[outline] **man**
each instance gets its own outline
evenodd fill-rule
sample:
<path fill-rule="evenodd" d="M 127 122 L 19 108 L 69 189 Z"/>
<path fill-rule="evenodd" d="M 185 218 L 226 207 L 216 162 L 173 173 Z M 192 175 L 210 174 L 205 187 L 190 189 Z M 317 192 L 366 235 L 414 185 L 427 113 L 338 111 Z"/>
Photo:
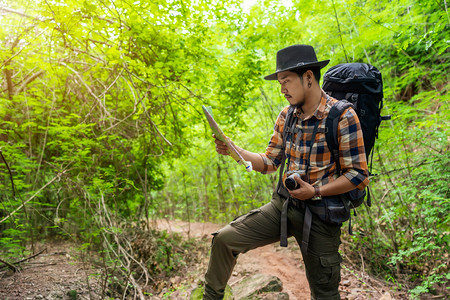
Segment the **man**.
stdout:
<path fill-rule="evenodd" d="M 287 157 L 286 171 L 281 182 L 273 194 L 271 202 L 238 218 L 214 234 L 209 265 L 205 278 L 205 286 L 204 299 L 222 299 L 225 287 L 235 265 L 238 255 L 255 248 L 279 241 L 281 227 L 281 242 L 287 238 L 283 234 L 283 225 L 288 235 L 293 235 L 300 246 L 311 291 L 311 299 L 341 299 L 338 290 L 340 279 L 340 264 L 342 260 L 338 250 L 340 242 L 340 224 L 326 222 L 315 213 L 313 208 L 321 202 L 323 197 L 335 197 L 357 188 L 361 190 L 368 184 L 368 172 L 361 128 L 357 115 L 352 108 L 345 110 L 339 119 L 338 130 L 339 152 L 341 174 L 336 174 L 336 165 L 325 140 L 325 121 L 331 107 L 337 100 L 327 96 L 320 87 L 320 69 L 326 66 L 330 60 L 318 61 L 313 47 L 306 45 L 294 45 L 278 51 L 276 72 L 265 77 L 266 80 L 278 80 L 283 94 L 293 109 L 294 123 L 290 134 L 285 137 L 283 133 L 289 106 L 285 107 L 279 115 L 274 127 L 274 132 L 265 153 L 255 153 L 236 147 L 246 161 L 252 161 L 253 169 L 262 173 L 271 173 L 284 164 Z M 293 176 L 299 187 L 287 190 L 283 185 L 286 174 L 296 173 L 303 176 Z M 219 154 L 227 155 L 227 145 L 216 139 L 216 149 Z"/>

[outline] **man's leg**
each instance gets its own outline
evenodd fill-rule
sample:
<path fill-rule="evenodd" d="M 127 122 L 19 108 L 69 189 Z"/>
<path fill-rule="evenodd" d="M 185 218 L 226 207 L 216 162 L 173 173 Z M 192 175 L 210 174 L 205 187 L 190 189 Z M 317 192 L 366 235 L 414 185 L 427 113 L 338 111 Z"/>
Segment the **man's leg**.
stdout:
<path fill-rule="evenodd" d="M 280 231 L 280 212 L 273 203 L 269 203 L 238 218 L 222 229 L 215 233 L 212 243 L 211 254 L 208 269 L 205 278 L 205 290 L 204 299 L 223 299 L 225 288 L 234 268 L 238 254 L 243 253 L 255 248 L 279 241 Z"/>
<path fill-rule="evenodd" d="M 341 298 L 338 291 L 340 279 L 340 264 L 342 260 L 338 250 L 340 243 L 340 226 L 330 224 L 323 222 L 320 218 L 313 214 L 309 241 L 308 254 L 302 253 L 306 271 L 307 278 L 310 286 L 312 300 L 336 300 Z M 295 208 L 290 208 L 288 213 L 289 221 L 289 227 L 290 231 L 295 237 L 299 245 L 301 245 L 302 237 L 304 214 L 304 210 L 299 210 Z"/>
<path fill-rule="evenodd" d="M 340 300 L 339 289 L 339 284 L 341 279 L 340 272 L 340 264 L 342 260 L 341 256 L 338 251 L 340 243 L 340 226 L 328 224 L 322 221 L 318 217 L 313 216 L 312 228 L 310 237 L 308 253 L 303 256 L 305 263 L 306 274 L 310 284 L 312 300 Z"/>

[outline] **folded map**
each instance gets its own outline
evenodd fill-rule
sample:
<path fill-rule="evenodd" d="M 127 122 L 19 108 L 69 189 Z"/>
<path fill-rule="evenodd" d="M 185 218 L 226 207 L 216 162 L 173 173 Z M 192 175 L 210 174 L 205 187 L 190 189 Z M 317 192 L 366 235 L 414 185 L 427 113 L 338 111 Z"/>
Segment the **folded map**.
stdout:
<path fill-rule="evenodd" d="M 215 135 L 217 139 L 225 143 L 228 147 L 228 152 L 231 157 L 239 164 L 245 166 L 247 171 L 252 171 L 252 165 L 250 161 L 245 161 L 241 155 L 236 149 L 233 144 L 229 141 L 221 129 L 215 121 L 213 117 L 212 111 L 211 107 L 207 107 L 203 105 L 202 104 L 202 108 L 212 131 Z"/>

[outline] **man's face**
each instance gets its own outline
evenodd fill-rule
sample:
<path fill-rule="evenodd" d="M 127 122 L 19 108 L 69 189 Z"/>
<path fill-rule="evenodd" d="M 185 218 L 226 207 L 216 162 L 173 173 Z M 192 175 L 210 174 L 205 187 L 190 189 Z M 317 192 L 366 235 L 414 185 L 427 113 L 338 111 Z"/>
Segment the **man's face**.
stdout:
<path fill-rule="evenodd" d="M 305 91 L 303 82 L 297 74 L 293 72 L 289 71 L 285 71 L 277 74 L 277 78 L 281 86 L 281 91 L 284 95 L 287 101 L 292 105 L 303 106 L 305 99 Z"/>

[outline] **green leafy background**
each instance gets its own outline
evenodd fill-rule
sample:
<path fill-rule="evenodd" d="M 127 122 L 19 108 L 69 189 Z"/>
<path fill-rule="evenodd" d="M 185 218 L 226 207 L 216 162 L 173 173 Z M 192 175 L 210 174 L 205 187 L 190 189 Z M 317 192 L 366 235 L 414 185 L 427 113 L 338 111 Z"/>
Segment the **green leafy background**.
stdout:
<path fill-rule="evenodd" d="M 371 186 L 373 207 L 358 208 L 358 216 L 353 219 L 355 235 L 344 234 L 346 257 L 376 276 L 393 282 L 415 298 L 428 293 L 447 294 L 449 247 L 449 65 L 450 19 L 446 0 L 374 0 L 292 1 L 259 1 L 252 6 L 234 0 L 112 1 L 42 1 L 4 0 L 0 6 L 0 56 L 2 87 L 0 98 L 0 149 L 11 169 L 15 187 L 14 193 L 6 165 L 2 162 L 0 169 L 0 257 L 7 259 L 24 255 L 36 241 L 51 237 L 71 238 L 89 247 L 102 247 L 107 240 L 114 249 L 113 233 L 123 231 L 123 225 L 166 218 L 223 223 L 267 202 L 277 179 L 275 175 L 248 173 L 229 158 L 216 155 L 210 131 L 200 105 L 212 106 L 217 121 L 237 145 L 255 152 L 263 152 L 273 129 L 274 120 L 286 103 L 280 94 L 278 85 L 261 79 L 274 70 L 276 51 L 291 44 L 309 44 L 314 46 L 320 59 L 331 59 L 330 66 L 345 62 L 368 62 L 381 69 L 384 81 L 385 106 L 382 112 L 393 117 L 382 124 L 374 153 Z"/>

